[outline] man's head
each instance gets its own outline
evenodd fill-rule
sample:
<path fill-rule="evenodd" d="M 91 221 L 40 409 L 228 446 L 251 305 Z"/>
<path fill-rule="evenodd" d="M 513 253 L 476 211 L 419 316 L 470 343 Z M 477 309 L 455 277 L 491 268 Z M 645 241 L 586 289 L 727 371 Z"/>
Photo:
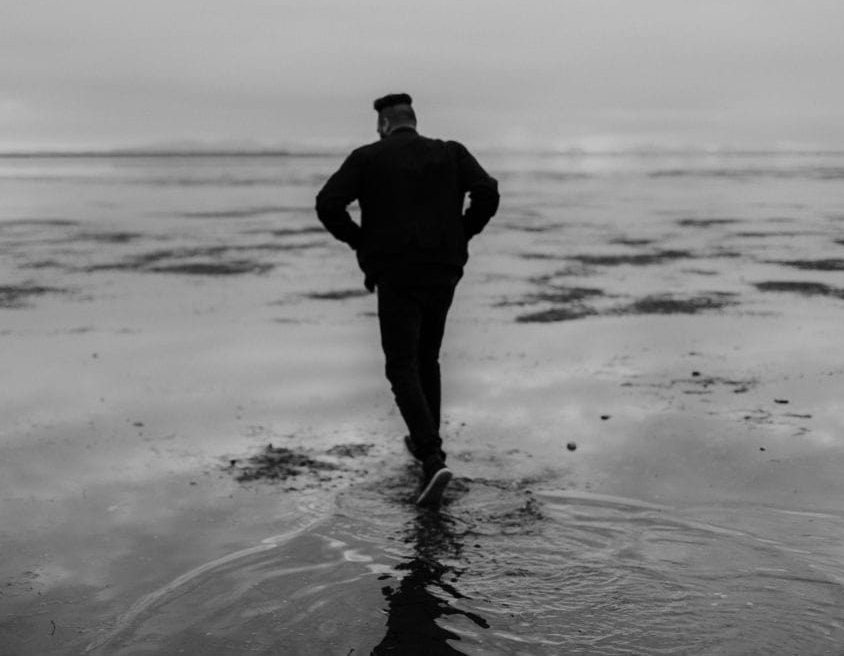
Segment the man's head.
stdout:
<path fill-rule="evenodd" d="M 373 105 L 378 114 L 377 130 L 382 139 L 389 135 L 394 130 L 401 127 L 410 127 L 415 128 L 417 123 L 415 113 L 411 106 L 412 100 L 408 94 L 403 93 L 385 95 L 375 100 Z"/>

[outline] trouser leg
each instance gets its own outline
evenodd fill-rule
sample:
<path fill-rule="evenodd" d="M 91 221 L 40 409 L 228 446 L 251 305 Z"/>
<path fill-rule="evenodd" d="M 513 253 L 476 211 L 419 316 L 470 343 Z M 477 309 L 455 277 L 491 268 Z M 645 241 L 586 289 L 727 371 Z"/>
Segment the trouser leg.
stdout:
<path fill-rule="evenodd" d="M 391 385 L 396 403 L 419 453 L 422 458 L 439 452 L 441 444 L 438 428 L 423 386 L 420 365 L 420 347 L 423 328 L 425 308 L 424 300 L 416 290 L 385 285 L 378 285 L 378 312 L 382 346 L 385 356 L 385 374 Z"/>
<path fill-rule="evenodd" d="M 423 312 L 420 329 L 419 352 L 419 369 L 421 383 L 435 427 L 439 431 L 441 419 L 441 381 L 439 357 L 447 316 L 453 297 L 455 287 L 448 285 L 427 290 L 426 306 Z"/>

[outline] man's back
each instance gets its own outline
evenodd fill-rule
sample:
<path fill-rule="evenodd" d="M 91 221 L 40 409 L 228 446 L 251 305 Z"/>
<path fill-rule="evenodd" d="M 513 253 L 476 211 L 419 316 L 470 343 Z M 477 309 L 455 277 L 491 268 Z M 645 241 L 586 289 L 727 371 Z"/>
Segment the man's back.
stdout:
<path fill-rule="evenodd" d="M 408 130 L 398 132 L 388 138 L 364 148 L 361 153 L 365 169 L 360 198 L 363 233 L 393 233 L 401 241 L 411 240 L 422 246 L 432 246 L 439 243 L 439 233 L 448 229 L 449 225 L 460 226 L 461 221 L 463 193 L 460 188 L 459 171 L 455 149 L 445 142 L 426 138 Z"/>
<path fill-rule="evenodd" d="M 382 140 L 356 149 L 326 184 L 317 199 L 317 211 L 321 220 L 333 234 L 354 247 L 369 285 L 384 276 L 421 276 L 420 281 L 441 273 L 459 278 L 468 256 L 466 245 L 470 237 L 480 231 L 497 208 L 498 196 L 496 181 L 488 175 L 460 143 L 423 137 L 411 128 L 399 128 Z M 361 208 L 360 230 L 349 229 L 345 207 L 357 198 Z M 468 191 L 473 202 L 464 217 L 463 211 L 464 195 Z"/>

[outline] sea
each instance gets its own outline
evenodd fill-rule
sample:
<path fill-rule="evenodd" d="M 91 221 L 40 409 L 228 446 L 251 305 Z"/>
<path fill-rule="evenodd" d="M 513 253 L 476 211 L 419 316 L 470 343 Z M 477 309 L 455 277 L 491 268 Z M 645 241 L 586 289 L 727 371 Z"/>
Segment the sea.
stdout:
<path fill-rule="evenodd" d="M 166 522 L 151 510 L 91 519 L 90 544 L 132 524 L 149 530 L 96 552 L 104 573 L 69 601 L 60 584 L 43 584 L 41 601 L 73 613 L 78 631 L 64 643 L 39 642 L 38 654 L 204 654 L 548 656 L 566 654 L 844 654 L 844 412 L 840 401 L 844 386 L 844 152 L 771 151 L 476 152 L 477 159 L 500 182 L 501 211 L 469 246 L 471 255 L 453 307 L 443 352 L 444 436 L 455 478 L 439 510 L 418 509 L 412 499 L 419 473 L 400 441 L 402 428 L 380 368 L 375 304 L 348 248 L 333 241 L 316 220 L 313 198 L 345 153 L 157 153 L 0 156 L 0 341 L 7 364 L 3 439 L 8 447 L 103 416 L 90 410 L 114 390 L 125 429 L 143 433 L 143 449 L 117 430 L 97 463 L 116 495 L 122 476 L 144 494 L 161 474 L 214 478 L 204 500 L 169 504 Z M 220 490 L 236 495 L 252 520 L 201 529 L 217 537 L 195 555 L 149 544 L 151 534 L 167 545 Z M 16 465 L 34 488 L 44 476 L 68 481 L 49 503 L 68 504 L 74 479 L 90 475 L 81 454 L 61 464 Z M 37 653 L 16 627 L 38 609 L 8 595 L 2 635 L 13 655 Z M 92 361 L 109 364 L 106 345 L 82 359 L 62 358 L 63 348 L 108 333 L 121 366 L 95 376 Z M 15 516 L 21 535 L 2 537 L 21 554 L 26 539 L 68 530 Z M 111 593 L 107 581 L 138 570 L 127 553 L 160 568 Z M 287 508 L 275 529 L 243 530 L 270 504 Z M 39 561 L 59 563 L 68 582 L 76 573 L 58 546 Z M 175 410 L 173 399 L 207 406 L 208 418 Z M 25 494 L 7 483 L 2 497 L 12 507 Z M 226 431 L 214 429 L 233 398 Z M 156 461 L 167 439 L 182 445 Z"/>

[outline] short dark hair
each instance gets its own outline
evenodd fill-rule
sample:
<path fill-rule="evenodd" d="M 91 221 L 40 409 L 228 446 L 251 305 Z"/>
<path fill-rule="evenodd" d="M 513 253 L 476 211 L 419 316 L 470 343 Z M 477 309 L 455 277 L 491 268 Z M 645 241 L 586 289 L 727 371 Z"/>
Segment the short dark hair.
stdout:
<path fill-rule="evenodd" d="M 411 106 L 402 104 L 388 107 L 379 112 L 379 116 L 387 119 L 392 126 L 411 125 L 415 127 L 417 121 L 415 113 Z"/>
<path fill-rule="evenodd" d="M 410 95 L 405 93 L 395 93 L 386 95 L 375 100 L 373 104 L 374 109 L 379 113 L 388 108 L 399 105 L 405 105 L 410 106 L 412 103 L 412 99 Z"/>

